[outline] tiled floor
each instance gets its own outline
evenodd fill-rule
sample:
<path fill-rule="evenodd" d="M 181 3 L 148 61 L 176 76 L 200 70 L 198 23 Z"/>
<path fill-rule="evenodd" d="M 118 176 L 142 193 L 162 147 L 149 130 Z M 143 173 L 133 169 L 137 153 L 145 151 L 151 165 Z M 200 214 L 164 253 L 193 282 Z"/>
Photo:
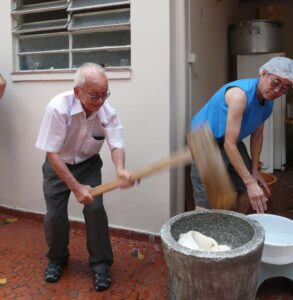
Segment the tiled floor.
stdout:
<path fill-rule="evenodd" d="M 111 299 L 115 300 L 160 299 L 166 299 L 166 268 L 160 244 L 154 242 L 147 242 L 112 236 L 112 243 L 115 257 L 115 261 L 112 268 L 113 282 L 112 288 L 102 293 L 97 293 L 93 287 L 92 276 L 88 269 L 87 262 L 87 254 L 84 229 L 71 229 L 70 253 L 71 252 L 70 262 L 59 282 L 54 284 L 45 283 L 43 279 L 43 271 L 47 263 L 45 256 L 46 248 L 42 225 L 39 221 L 22 218 L 12 219 L 12 217 L 5 214 L 0 214 L 0 255 L 1 259 L 0 268 L 0 299 L 14 299 L 18 300 L 39 299 L 54 299 L 58 300 L 73 299 Z"/>
<path fill-rule="evenodd" d="M 112 288 L 102 293 L 97 293 L 93 287 L 92 277 L 87 266 L 87 255 L 84 230 L 77 227 L 72 228 L 70 248 L 71 254 L 70 262 L 59 282 L 55 284 L 48 284 L 43 281 L 43 271 L 47 263 L 45 256 L 46 248 L 42 224 L 38 219 L 20 217 L 19 215 L 9 214 L 0 207 L 0 299 L 28 300 L 33 299 L 86 299 L 109 299 L 118 300 L 167 299 L 167 269 L 165 264 L 161 246 L 158 240 L 145 241 L 140 239 L 133 239 L 112 234 L 112 241 L 115 260 L 112 268 L 113 282 Z M 293 176 L 286 172 L 275 172 L 278 178 L 269 207 L 269 212 L 279 214 L 293 219 L 293 187 L 290 187 L 293 182 Z M 284 278 L 273 278 L 263 283 L 257 293 L 257 300 L 293 300 L 293 282 Z M 238 299 L 242 300 L 254 300 L 252 299 Z"/>

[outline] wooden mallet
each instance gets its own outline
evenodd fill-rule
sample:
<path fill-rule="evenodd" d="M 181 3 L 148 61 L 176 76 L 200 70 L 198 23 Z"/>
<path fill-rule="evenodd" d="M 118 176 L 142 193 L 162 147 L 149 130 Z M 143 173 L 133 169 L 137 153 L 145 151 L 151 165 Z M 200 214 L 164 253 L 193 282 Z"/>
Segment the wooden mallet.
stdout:
<path fill-rule="evenodd" d="M 182 166 L 190 163 L 194 160 L 204 183 L 211 208 L 220 209 L 230 209 L 234 207 L 235 197 L 230 180 L 219 149 L 208 126 L 202 126 L 197 130 L 187 135 L 188 143 L 190 145 L 183 150 L 172 155 L 168 158 L 154 163 L 137 170 L 130 173 L 130 180 L 135 181 L 154 174 L 169 168 Z M 94 197 L 119 188 L 119 179 L 113 180 L 115 181 L 100 185 L 91 189 L 91 193 Z"/>

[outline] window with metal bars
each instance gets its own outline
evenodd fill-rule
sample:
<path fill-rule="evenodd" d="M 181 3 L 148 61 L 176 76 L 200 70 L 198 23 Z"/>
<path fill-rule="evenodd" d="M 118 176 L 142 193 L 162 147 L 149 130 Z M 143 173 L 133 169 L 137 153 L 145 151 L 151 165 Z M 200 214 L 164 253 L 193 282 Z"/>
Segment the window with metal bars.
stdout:
<path fill-rule="evenodd" d="M 13 0 L 13 8 L 12 12 L 13 26 L 12 32 L 15 38 L 16 44 L 15 50 L 16 58 L 15 71 L 52 70 L 66 70 L 75 69 L 85 62 L 95 62 L 107 68 L 112 68 L 129 67 L 131 64 L 131 38 L 130 9 L 130 1 L 122 0 Z"/>

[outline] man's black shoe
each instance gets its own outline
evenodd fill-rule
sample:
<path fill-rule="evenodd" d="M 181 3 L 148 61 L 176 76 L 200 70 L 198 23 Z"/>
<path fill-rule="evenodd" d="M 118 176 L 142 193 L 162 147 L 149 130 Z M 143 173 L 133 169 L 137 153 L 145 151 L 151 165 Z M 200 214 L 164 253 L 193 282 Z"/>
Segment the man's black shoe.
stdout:
<path fill-rule="evenodd" d="M 44 280 L 47 282 L 52 283 L 56 282 L 60 279 L 63 269 L 61 265 L 54 263 L 49 262 L 48 266 L 45 271 L 44 274 Z"/>
<path fill-rule="evenodd" d="M 102 270 L 104 271 L 99 271 L 95 273 L 94 274 L 94 286 L 97 292 L 98 291 L 103 291 L 109 288 L 110 288 L 112 282 L 111 278 L 111 274 L 109 270 Z"/>

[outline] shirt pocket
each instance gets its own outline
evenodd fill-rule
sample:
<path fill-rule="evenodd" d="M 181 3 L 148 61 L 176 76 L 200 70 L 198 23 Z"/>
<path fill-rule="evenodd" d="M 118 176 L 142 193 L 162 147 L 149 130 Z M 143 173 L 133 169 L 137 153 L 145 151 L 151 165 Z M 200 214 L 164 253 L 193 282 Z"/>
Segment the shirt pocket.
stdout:
<path fill-rule="evenodd" d="M 94 136 L 96 137 L 91 137 L 86 139 L 82 148 L 82 153 L 86 155 L 94 155 L 99 153 L 101 149 L 105 139 L 105 137 L 101 136 Z"/>

